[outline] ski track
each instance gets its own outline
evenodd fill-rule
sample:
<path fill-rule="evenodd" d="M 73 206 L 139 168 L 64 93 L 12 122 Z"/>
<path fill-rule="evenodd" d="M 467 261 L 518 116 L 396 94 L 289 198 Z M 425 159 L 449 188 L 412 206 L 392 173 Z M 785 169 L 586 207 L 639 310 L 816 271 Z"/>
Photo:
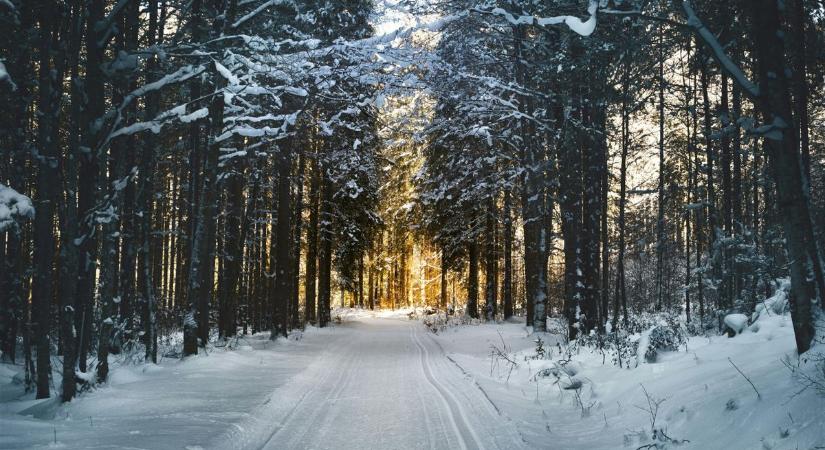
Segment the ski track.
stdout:
<path fill-rule="evenodd" d="M 432 370 L 429 359 L 429 353 L 425 346 L 421 343 L 415 325 L 411 329 L 411 337 L 418 348 L 423 372 L 427 381 L 433 388 L 435 392 L 440 398 L 450 419 L 451 424 L 454 431 L 460 440 L 461 448 L 483 449 L 477 436 L 474 429 L 468 427 L 463 410 L 453 395 L 442 386 L 432 374 Z"/>
<path fill-rule="evenodd" d="M 267 419 L 251 421 L 241 430 L 232 430 L 236 437 L 239 433 L 247 435 L 239 440 L 227 434 L 222 441 L 233 443 L 232 447 L 253 450 L 296 449 L 347 449 L 351 448 L 402 449 L 429 448 L 435 450 L 458 448 L 468 450 L 524 447 L 522 439 L 511 422 L 499 415 L 474 382 L 448 361 L 447 356 L 420 323 L 394 319 L 368 318 L 346 323 L 337 330 L 328 347 L 318 359 L 290 382 L 268 395 L 270 399 L 249 415 Z"/>
<path fill-rule="evenodd" d="M 256 448 L 263 449 L 268 447 L 273 441 L 277 442 L 276 438 L 278 434 L 292 423 L 292 419 L 297 411 L 301 410 L 301 407 L 307 403 L 307 398 L 312 396 L 315 391 L 310 388 L 305 390 L 298 401 L 295 405 L 280 422 L 280 424 L 274 428 L 265 442 Z M 325 385 L 332 380 L 333 371 L 326 371 L 321 371 L 320 376 L 313 377 L 311 382 L 306 384 L 313 385 Z M 331 358 L 336 354 L 328 350 L 323 357 Z M 321 408 L 316 406 L 315 413 L 316 416 L 321 413 Z M 269 398 L 277 400 L 277 393 L 273 393 Z M 305 429 L 303 434 L 307 433 Z"/>

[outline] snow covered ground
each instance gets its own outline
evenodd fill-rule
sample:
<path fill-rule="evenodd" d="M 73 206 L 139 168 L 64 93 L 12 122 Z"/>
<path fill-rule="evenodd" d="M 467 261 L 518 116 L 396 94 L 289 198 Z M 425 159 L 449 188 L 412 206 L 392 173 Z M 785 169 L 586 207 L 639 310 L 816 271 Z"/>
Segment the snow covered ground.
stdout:
<path fill-rule="evenodd" d="M 110 383 L 61 407 L 54 400 L 34 401 L 11 381 L 16 370 L 0 365 L 0 448 L 259 449 L 408 449 L 497 448 L 596 449 L 636 448 L 651 441 L 650 405 L 643 391 L 660 400 L 655 426 L 675 440 L 687 440 L 679 448 L 714 449 L 804 449 L 825 447 L 825 400 L 810 390 L 793 397 L 799 386 L 780 360 L 787 356 L 793 361 L 793 336 L 788 316 L 774 315 L 763 318 L 734 339 L 722 336 L 690 338 L 686 350 L 664 354 L 656 364 L 644 363 L 632 370 L 616 368 L 599 353 L 580 352 L 558 372 L 560 352 L 552 335 L 543 336 L 550 357 L 535 360 L 535 339 L 520 322 L 451 326 L 436 335 L 404 311 L 374 313 L 356 310 L 337 310 L 335 327 L 293 335 L 290 341 L 269 342 L 266 335 L 245 338 L 234 350 L 219 349 L 184 361 L 165 359 L 157 366 L 115 366 Z M 753 381 L 761 397 L 732 365 L 731 361 Z M 578 392 L 561 387 L 582 384 Z M 503 351 L 492 357 L 492 345 Z"/>
<path fill-rule="evenodd" d="M 162 359 L 159 365 L 118 366 L 113 369 L 109 384 L 82 395 L 68 405 L 59 406 L 56 399 L 38 402 L 30 395 L 11 401 L 22 393 L 22 386 L 10 382 L 13 372 L 8 365 L 0 366 L 0 448 L 44 448 L 49 447 L 80 448 L 173 449 L 208 447 L 234 424 L 244 420 L 252 410 L 270 400 L 270 394 L 318 360 L 329 342 L 337 339 L 344 329 L 313 329 L 298 340 L 272 342 L 263 334 L 241 340 L 235 350 L 214 349 L 208 356 L 203 354 L 186 360 Z"/>
<path fill-rule="evenodd" d="M 535 335 L 528 335 L 522 323 L 450 327 L 435 338 L 446 353 L 491 400 L 505 419 L 514 423 L 529 447 L 559 449 L 597 449 L 636 448 L 653 442 L 650 411 L 660 399 L 655 425 L 669 437 L 683 442 L 678 448 L 713 449 L 806 449 L 825 448 L 825 398 L 810 389 L 797 396 L 800 385 L 783 363 L 783 358 L 796 365 L 795 346 L 790 318 L 785 314 L 762 317 L 755 325 L 732 339 L 726 336 L 694 337 L 680 351 L 663 354 L 657 363 L 643 363 L 632 369 L 619 369 L 599 352 L 581 351 L 562 367 L 557 340 L 547 334 L 544 345 L 551 358 L 535 360 Z M 501 356 L 492 357 L 491 346 L 502 348 L 507 345 L 509 358 L 518 364 L 514 369 Z M 736 369 L 731 362 L 750 378 L 760 395 Z M 581 383 L 578 401 L 575 390 L 563 389 Z M 645 389 L 654 402 L 649 404 Z M 541 372 L 549 376 L 537 376 Z"/>

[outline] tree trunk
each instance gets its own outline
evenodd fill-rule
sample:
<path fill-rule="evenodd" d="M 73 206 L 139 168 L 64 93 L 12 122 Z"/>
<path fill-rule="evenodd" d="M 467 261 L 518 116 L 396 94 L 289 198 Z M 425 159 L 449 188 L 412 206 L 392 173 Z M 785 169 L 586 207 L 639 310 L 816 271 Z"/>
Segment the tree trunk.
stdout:
<path fill-rule="evenodd" d="M 440 261 L 440 288 L 439 307 L 446 310 L 448 302 L 447 297 L 447 273 L 448 269 L 447 264 L 447 258 L 445 253 L 442 249 Z"/>
<path fill-rule="evenodd" d="M 75 303 L 77 310 L 75 325 L 80 334 L 80 342 L 78 354 L 78 363 L 80 371 L 87 372 L 87 357 L 91 342 L 97 261 L 98 246 L 93 215 L 93 211 L 98 201 L 97 187 L 99 174 L 100 144 L 102 138 L 96 122 L 103 116 L 105 109 L 103 61 L 104 49 L 100 44 L 102 38 L 101 31 L 95 28 L 95 24 L 104 18 L 104 0 L 91 0 L 88 4 L 86 31 L 86 75 L 84 85 L 84 96 L 87 100 L 84 111 L 81 146 L 91 151 L 84 151 L 80 161 L 78 195 L 78 208 L 80 219 L 80 233 L 74 242 L 79 242 L 80 261 Z"/>
<path fill-rule="evenodd" d="M 320 206 L 320 219 L 322 224 L 319 231 L 319 282 L 318 291 L 319 295 L 318 302 L 318 323 L 319 327 L 324 327 L 329 323 L 330 319 L 331 281 L 332 249 L 332 242 L 333 236 L 332 223 L 333 219 L 331 209 L 333 182 L 323 173 L 322 200 Z"/>
<path fill-rule="evenodd" d="M 472 318 L 478 318 L 478 292 L 479 288 L 478 271 L 478 245 L 475 237 L 471 242 L 468 243 L 469 261 L 468 290 L 468 296 L 466 308 L 466 313 Z"/>
<path fill-rule="evenodd" d="M 155 153 L 156 140 L 153 133 L 145 134 L 139 171 L 140 177 L 137 195 L 137 204 L 140 209 L 137 242 L 139 243 L 138 254 L 137 292 L 140 300 L 143 331 L 143 342 L 145 346 L 145 358 L 157 364 L 157 339 L 156 316 L 157 306 L 156 293 L 154 288 L 152 259 L 160 256 L 154 250 L 152 232 L 153 200 L 155 173 Z M 158 26 L 158 2 L 150 2 L 148 6 L 149 20 L 146 35 L 149 48 L 157 44 Z M 160 97 L 155 91 L 147 95 L 144 120 L 151 120 L 158 114 Z M 145 81 L 150 83 L 157 79 L 158 59 L 156 55 L 151 55 L 147 61 L 145 72 Z"/>
<path fill-rule="evenodd" d="M 55 96 L 55 85 L 59 80 L 54 79 L 55 73 L 52 69 L 51 54 L 53 50 L 53 37 L 57 31 L 58 7 L 50 2 L 44 2 L 41 6 L 39 21 L 39 69 L 38 80 L 39 86 L 37 140 L 38 152 L 36 195 L 33 200 L 36 213 L 34 221 L 33 262 L 34 274 L 32 283 L 31 306 L 37 358 L 36 374 L 37 384 L 36 399 L 48 398 L 50 394 L 49 380 L 51 375 L 50 356 L 50 321 L 53 298 L 53 282 L 52 278 L 55 247 L 55 240 L 53 223 L 55 206 L 58 197 L 54 180 L 58 179 L 58 161 L 59 155 L 58 142 L 54 141 L 54 130 L 58 127 L 60 110 L 58 100 Z"/>
<path fill-rule="evenodd" d="M 508 188 L 504 194 L 504 257 L 503 290 L 502 296 L 503 306 L 503 314 L 505 321 L 514 315 L 513 294 L 513 275 L 512 258 L 513 236 L 511 193 Z M 442 274 L 442 297 L 446 307 L 446 277 Z"/>
<path fill-rule="evenodd" d="M 772 176 L 776 184 L 777 200 L 783 210 L 779 215 L 785 237 L 789 260 L 789 269 L 791 280 L 790 305 L 798 352 L 803 353 L 809 349 L 815 335 L 812 310 L 817 298 L 821 299 L 825 288 L 822 284 L 822 274 L 818 267 L 820 260 L 819 242 L 815 239 L 809 206 L 809 186 L 802 162 L 797 139 L 791 99 L 791 81 L 785 76 L 775 76 L 785 73 L 784 35 L 780 22 L 782 7 L 779 0 L 757 0 L 749 10 L 752 15 L 752 34 L 754 41 L 761 101 L 760 109 L 766 123 L 773 125 L 774 129 L 765 137 L 765 147 L 767 152 Z"/>
<path fill-rule="evenodd" d="M 488 205 L 485 238 L 485 320 L 490 321 L 495 320 L 497 312 L 498 274 L 498 265 L 497 238 L 496 240 L 498 216 L 496 205 L 496 196 L 491 196 L 488 200 Z"/>
<path fill-rule="evenodd" d="M 619 187 L 620 185 L 618 228 L 619 239 L 618 244 L 617 264 L 616 299 L 614 305 L 613 329 L 615 329 L 618 322 L 619 312 L 619 306 L 622 305 L 623 320 L 624 326 L 628 326 L 627 300 L 625 272 L 625 261 L 626 244 L 625 240 L 626 224 L 626 213 L 627 181 L 627 161 L 630 143 L 629 116 L 629 65 L 625 64 L 623 76 L 621 116 L 622 123 L 621 132 L 621 154 Z"/>
<path fill-rule="evenodd" d="M 293 239 L 292 265 L 290 285 L 292 289 L 292 297 L 290 303 L 290 327 L 295 328 L 300 327 L 302 322 L 300 318 L 299 309 L 300 271 L 301 249 L 301 240 L 303 228 L 303 217 L 304 201 L 303 196 L 304 190 L 305 168 L 305 157 L 303 151 L 299 156 L 298 170 L 296 182 L 297 188 L 294 217 L 295 222 L 294 226 Z"/>
<path fill-rule="evenodd" d="M 237 324 L 237 301 L 240 294 L 239 290 L 245 237 L 244 231 L 248 224 L 247 214 L 249 214 L 248 208 L 244 208 L 243 194 L 245 175 L 243 164 L 238 166 L 225 182 L 227 186 L 226 191 L 225 240 L 224 261 L 222 273 L 220 303 L 220 336 L 226 338 L 236 336 Z"/>
<path fill-rule="evenodd" d="M 313 160 L 310 166 L 309 215 L 309 221 L 307 229 L 307 248 L 306 263 L 305 286 L 305 313 L 307 322 L 314 325 L 317 317 L 316 308 L 316 288 L 318 253 L 318 231 L 319 227 L 318 220 L 320 196 L 320 179 L 317 161 Z"/>
<path fill-rule="evenodd" d="M 663 308 L 664 285 L 664 270 L 665 222 L 664 210 L 665 200 L 664 173 L 665 165 L 665 155 L 664 151 L 665 145 L 665 106 L 664 93 L 665 89 L 664 66 L 665 57 L 664 52 L 662 32 L 660 31 L 659 41 L 658 68 L 658 127 L 659 131 L 658 146 L 659 153 L 658 156 L 658 194 L 656 256 L 657 261 L 656 266 L 656 306 L 659 311 Z"/>
<path fill-rule="evenodd" d="M 273 324 L 271 336 L 273 340 L 280 336 L 287 337 L 289 322 L 289 302 L 292 295 L 292 291 L 290 286 L 292 265 L 290 255 L 294 240 L 291 223 L 292 216 L 291 203 L 291 181 L 292 155 L 291 151 L 282 148 L 278 163 L 279 167 L 277 191 L 278 199 L 276 240 L 277 244 L 277 251 L 275 271 L 275 288 L 273 292 Z"/>

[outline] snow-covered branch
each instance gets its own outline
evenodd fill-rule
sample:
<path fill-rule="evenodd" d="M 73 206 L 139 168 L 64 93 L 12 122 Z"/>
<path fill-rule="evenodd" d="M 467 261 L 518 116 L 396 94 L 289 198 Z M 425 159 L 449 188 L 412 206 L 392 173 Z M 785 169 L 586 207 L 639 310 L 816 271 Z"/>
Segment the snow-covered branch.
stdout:
<path fill-rule="evenodd" d="M 16 224 L 18 219 L 30 219 L 34 217 L 35 210 L 32 204 L 31 199 L 15 190 L 0 183 L 0 233 L 12 227 Z"/>
<path fill-rule="evenodd" d="M 0 82 L 4 81 L 8 83 L 13 91 L 17 89 L 17 87 L 13 80 L 11 78 L 7 71 L 5 66 L 1 60 L 0 62 Z"/>
<path fill-rule="evenodd" d="M 285 0 L 267 0 L 255 9 L 250 12 L 242 17 L 232 24 L 232 28 L 237 28 L 245 22 L 251 19 L 265 10 L 270 7 L 276 5 L 285 3 Z"/>
<path fill-rule="evenodd" d="M 692 28 L 711 50 L 714 57 L 722 67 L 736 82 L 752 100 L 757 100 L 760 95 L 759 87 L 748 78 L 737 64 L 733 62 L 725 52 L 723 47 L 719 42 L 715 35 L 708 29 L 697 15 L 691 4 L 690 0 L 685 0 L 681 3 L 687 17 L 687 25 Z"/>
<path fill-rule="evenodd" d="M 564 15 L 548 17 L 539 17 L 532 15 L 515 15 L 499 7 L 491 10 L 474 9 L 473 11 L 502 17 L 512 25 L 535 25 L 544 27 L 554 25 L 564 24 L 572 31 L 582 36 L 588 37 L 594 32 L 597 22 L 597 14 L 599 5 L 598 1 L 591 0 L 588 7 L 588 12 L 590 16 L 586 21 L 576 16 Z"/>

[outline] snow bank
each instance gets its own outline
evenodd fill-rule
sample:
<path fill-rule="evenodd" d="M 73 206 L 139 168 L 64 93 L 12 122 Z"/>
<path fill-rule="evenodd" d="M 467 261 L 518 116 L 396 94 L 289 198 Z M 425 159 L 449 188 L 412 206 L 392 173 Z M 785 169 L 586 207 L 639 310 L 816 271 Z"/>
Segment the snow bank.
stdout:
<path fill-rule="evenodd" d="M 745 330 L 748 325 L 748 316 L 741 314 L 729 314 L 724 317 L 724 322 L 726 326 L 732 330 L 737 334 L 739 334 Z"/>
<path fill-rule="evenodd" d="M 232 349 L 216 347 L 184 360 L 161 357 L 159 364 L 123 365 L 114 357 L 110 358 L 111 369 L 109 382 L 81 395 L 70 403 L 61 405 L 54 390 L 52 399 L 35 400 L 33 392 L 25 393 L 22 381 L 22 365 L 0 364 L 0 448 L 26 449 L 53 446 L 55 440 L 66 448 L 139 448 L 150 449 L 213 448 L 212 444 L 230 429 L 260 418 L 251 418 L 262 404 L 269 401 L 268 394 L 285 385 L 324 355 L 324 350 L 335 337 L 336 330 L 319 330 L 311 328 L 286 340 L 270 341 L 268 333 L 239 337 Z M 59 366 L 54 372 L 54 386 L 60 386 Z M 272 423 L 266 423 L 261 429 L 269 429 Z"/>
<path fill-rule="evenodd" d="M 594 348 L 567 346 L 555 335 L 531 335 L 523 324 L 503 323 L 448 328 L 433 336 L 444 348 L 447 354 L 485 393 L 506 420 L 514 422 L 530 448 L 599 449 L 634 448 L 658 443 L 660 448 L 676 448 L 673 441 L 689 440 L 677 448 L 713 449 L 784 449 L 825 447 L 825 397 L 810 389 L 797 396 L 806 375 L 817 371 L 807 366 L 793 374 L 786 366 L 806 365 L 796 357 L 792 324 L 784 306 L 785 293 L 781 290 L 763 303 L 759 318 L 748 328 L 748 316 L 732 318 L 743 332 L 733 339 L 726 336 L 692 337 L 679 350 L 659 353 L 656 364 L 646 363 L 639 352 L 640 364 L 632 370 L 611 365 L 611 357 Z M 536 353 L 536 337 L 542 339 L 546 357 L 541 359 Z M 496 353 L 495 346 L 518 365 L 510 371 L 505 359 Z M 732 361 L 759 389 L 760 400 L 749 383 L 733 366 Z M 655 426 L 651 427 L 651 414 L 645 411 L 658 402 Z M 650 339 L 649 331 L 638 336 L 640 340 Z"/>

